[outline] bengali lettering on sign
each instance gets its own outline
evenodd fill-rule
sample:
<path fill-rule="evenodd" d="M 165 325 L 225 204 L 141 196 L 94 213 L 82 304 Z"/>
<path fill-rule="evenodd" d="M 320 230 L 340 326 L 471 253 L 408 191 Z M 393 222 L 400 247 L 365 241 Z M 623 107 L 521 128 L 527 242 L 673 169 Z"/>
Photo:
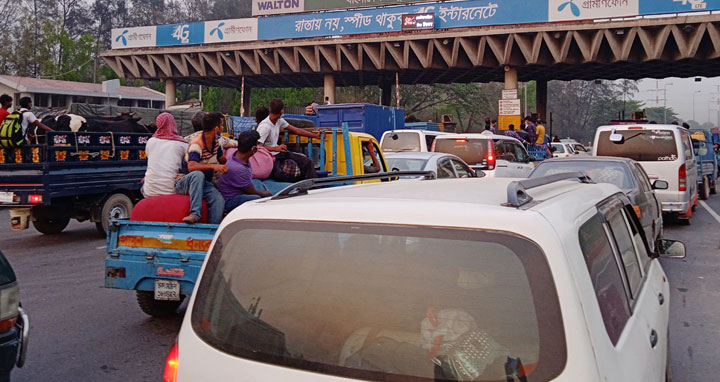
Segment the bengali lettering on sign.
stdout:
<path fill-rule="evenodd" d="M 550 22 L 563 21 L 569 21 L 610 18 L 637 16 L 639 13 L 639 0 L 549 0 L 548 19 Z"/>
<path fill-rule="evenodd" d="M 402 31 L 402 15 L 434 13 L 435 29 L 444 29 L 475 26 L 546 22 L 547 3 L 529 0 L 478 1 L 474 0 L 443 3 L 436 3 L 368 9 L 267 17 L 259 19 L 259 40 L 265 40 L 357 34 L 392 32 Z"/>
<path fill-rule="evenodd" d="M 135 48 L 142 47 L 151 47 L 156 46 L 156 26 L 151 26 L 149 27 L 121 28 L 117 29 L 112 29 L 111 34 L 111 49 Z"/>
<path fill-rule="evenodd" d="M 273 15 L 289 13 L 299 13 L 305 11 L 305 0 L 252 0 L 252 15 L 256 16 Z"/>
<path fill-rule="evenodd" d="M 238 19 L 214 21 L 209 21 L 205 22 L 205 32 L 204 43 L 235 42 L 240 41 L 253 41 L 258 39 L 258 21 L 254 18 L 249 18 L 245 19 Z"/>
<path fill-rule="evenodd" d="M 410 3 L 417 3 L 419 0 L 305 0 L 305 11 L 324 10 L 347 9 L 353 8 L 372 7 L 391 5 L 398 5 Z"/>
<path fill-rule="evenodd" d="M 504 99 L 499 101 L 499 115 L 506 116 L 521 115 L 521 99 Z"/>

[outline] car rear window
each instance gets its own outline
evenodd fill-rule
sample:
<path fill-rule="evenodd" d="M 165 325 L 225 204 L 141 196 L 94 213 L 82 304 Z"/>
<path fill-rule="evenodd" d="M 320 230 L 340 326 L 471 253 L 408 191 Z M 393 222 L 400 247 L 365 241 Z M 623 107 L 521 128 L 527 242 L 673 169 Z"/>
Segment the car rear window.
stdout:
<path fill-rule="evenodd" d="M 420 136 L 418 133 L 404 132 L 398 132 L 394 133 L 388 133 L 382 143 L 382 152 L 417 152 L 421 151 L 421 145 Z"/>
<path fill-rule="evenodd" d="M 614 184 L 623 190 L 627 191 L 635 188 L 635 183 L 632 179 L 632 175 L 628 167 L 622 163 L 607 161 L 580 161 L 566 160 L 555 162 L 541 162 L 531 175 L 532 178 L 562 173 L 579 171 L 587 174 L 595 183 L 607 183 Z"/>
<path fill-rule="evenodd" d="M 391 158 L 385 157 L 386 161 L 388 165 L 388 168 L 392 170 L 397 169 L 401 171 L 422 171 L 425 167 L 427 160 L 423 159 L 401 158 Z"/>
<path fill-rule="evenodd" d="M 547 381 L 559 375 L 566 362 L 565 336 L 555 286 L 543 252 L 527 239 L 503 233 L 402 226 L 300 222 L 245 221 L 233 223 L 224 229 L 211 253 L 197 292 L 191 320 L 194 331 L 206 342 L 221 351 L 250 360 L 349 378 L 390 381 L 506 381 L 509 373 L 524 373 L 534 381 Z"/>
<path fill-rule="evenodd" d="M 435 152 L 439 152 L 453 154 L 457 156 L 470 165 L 477 165 L 487 160 L 489 148 L 492 141 L 488 139 L 463 139 L 465 138 L 451 139 L 437 138 L 435 141 Z"/>
<path fill-rule="evenodd" d="M 597 156 L 611 156 L 631 158 L 637 161 L 674 161 L 678 159 L 677 146 L 673 130 L 657 130 L 645 129 L 643 130 L 627 130 L 615 131 L 619 134 L 623 135 L 625 139 L 623 143 L 620 144 L 612 142 L 609 138 L 612 131 L 604 131 L 600 132 L 597 144 Z"/>
<path fill-rule="evenodd" d="M 565 152 L 565 148 L 564 144 L 552 144 L 552 148 L 553 146 L 556 150 L 554 151 L 557 153 L 563 153 Z"/>

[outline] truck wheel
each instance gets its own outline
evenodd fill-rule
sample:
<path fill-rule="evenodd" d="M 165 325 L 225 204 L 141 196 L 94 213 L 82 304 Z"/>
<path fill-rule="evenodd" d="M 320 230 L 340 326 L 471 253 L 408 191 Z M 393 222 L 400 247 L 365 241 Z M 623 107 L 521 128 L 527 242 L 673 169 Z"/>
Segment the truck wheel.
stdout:
<path fill-rule="evenodd" d="M 101 221 L 96 222 L 96 228 L 101 235 L 106 236 L 112 219 L 118 219 L 129 218 L 133 208 L 133 204 L 130 198 L 123 194 L 117 193 L 119 194 L 114 194 L 107 198 L 102 207 L 101 216 Z"/>
<path fill-rule="evenodd" d="M 52 219 L 44 218 L 37 218 L 33 221 L 33 225 L 37 231 L 47 235 L 57 234 L 61 232 L 66 228 L 70 221 L 70 217 L 57 217 Z"/>
<path fill-rule="evenodd" d="M 710 186 L 710 194 L 717 194 L 717 178 Z"/>
<path fill-rule="evenodd" d="M 709 197 L 710 193 L 710 189 L 709 180 L 707 177 L 703 177 L 703 181 L 701 185 L 700 184 L 699 194 L 699 198 L 702 200 L 707 200 Z"/>
<path fill-rule="evenodd" d="M 136 291 L 136 296 L 139 307 L 145 313 L 154 317 L 167 317 L 175 314 L 182 303 L 185 297 L 183 294 L 180 301 L 170 301 L 154 300 L 154 293 L 149 291 Z"/>

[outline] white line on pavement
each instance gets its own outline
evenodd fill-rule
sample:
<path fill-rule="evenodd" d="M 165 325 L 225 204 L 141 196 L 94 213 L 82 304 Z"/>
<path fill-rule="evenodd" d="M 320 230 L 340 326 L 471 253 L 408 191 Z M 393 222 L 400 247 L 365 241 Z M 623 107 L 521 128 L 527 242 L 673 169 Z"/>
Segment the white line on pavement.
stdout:
<path fill-rule="evenodd" d="M 719 215 L 708 205 L 704 201 L 700 201 L 700 203 L 710 214 L 719 224 L 720 222 L 720 215 Z"/>
<path fill-rule="evenodd" d="M 97 250 L 106 249 L 106 246 L 101 246 L 96 248 Z"/>

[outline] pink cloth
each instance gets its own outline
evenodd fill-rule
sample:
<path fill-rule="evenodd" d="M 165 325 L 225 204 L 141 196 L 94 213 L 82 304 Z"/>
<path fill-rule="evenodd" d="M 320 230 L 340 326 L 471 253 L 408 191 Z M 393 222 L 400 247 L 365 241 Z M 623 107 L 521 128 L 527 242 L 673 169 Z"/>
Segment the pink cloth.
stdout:
<path fill-rule="evenodd" d="M 251 165 L 253 178 L 263 180 L 268 178 L 272 172 L 274 164 L 274 156 L 264 146 L 258 145 L 258 149 L 256 153 L 251 157 L 249 161 Z"/>
<path fill-rule="evenodd" d="M 159 115 L 156 119 L 157 130 L 153 136 L 155 138 L 169 140 L 174 140 L 182 142 L 185 142 L 184 138 L 178 135 L 177 127 L 174 118 L 170 113 L 164 112 Z"/>

